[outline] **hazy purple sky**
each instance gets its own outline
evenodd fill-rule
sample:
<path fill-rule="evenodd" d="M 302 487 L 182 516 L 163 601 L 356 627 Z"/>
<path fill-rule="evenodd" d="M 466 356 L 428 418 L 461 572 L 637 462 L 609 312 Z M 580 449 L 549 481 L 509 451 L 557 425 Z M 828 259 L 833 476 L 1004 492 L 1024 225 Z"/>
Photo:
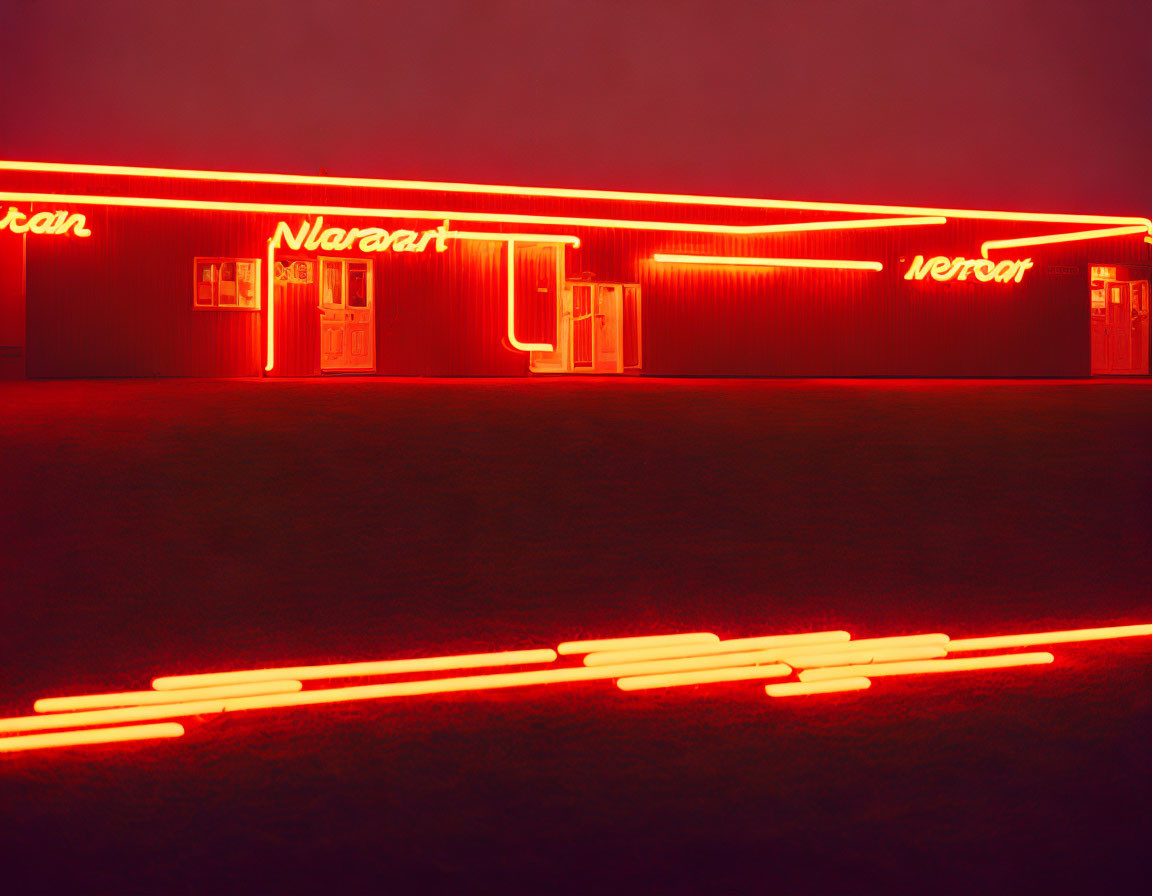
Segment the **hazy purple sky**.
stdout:
<path fill-rule="evenodd" d="M 325 166 L 331 173 L 736 194 L 778 197 L 1151 214 L 1152 205 L 1152 1 L 979 0 L 685 2 L 666 0 L 325 2 L 1 0 L 0 157 L 309 172 Z"/>

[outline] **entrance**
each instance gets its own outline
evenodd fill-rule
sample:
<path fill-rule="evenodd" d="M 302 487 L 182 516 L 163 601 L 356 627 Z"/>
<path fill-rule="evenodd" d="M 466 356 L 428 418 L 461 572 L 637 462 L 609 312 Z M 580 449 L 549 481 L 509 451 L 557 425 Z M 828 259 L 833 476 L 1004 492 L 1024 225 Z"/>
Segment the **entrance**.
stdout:
<path fill-rule="evenodd" d="M 1146 274 L 1141 280 L 1135 269 L 1118 266 L 1092 266 L 1091 299 L 1091 337 L 1092 371 L 1093 375 L 1145 375 L 1149 373 L 1149 312 L 1150 284 Z"/>
<path fill-rule="evenodd" d="M 584 281 L 570 281 L 565 283 L 560 297 L 557 330 L 557 350 L 551 353 L 533 352 L 531 368 L 534 372 L 555 372 L 613 374 L 639 370 L 642 366 L 641 347 L 640 287 L 635 284 L 611 283 Z"/>
<path fill-rule="evenodd" d="M 361 259 L 323 258 L 319 259 L 321 272 L 320 285 L 321 337 L 321 371 L 375 371 L 375 336 L 372 261 Z"/>

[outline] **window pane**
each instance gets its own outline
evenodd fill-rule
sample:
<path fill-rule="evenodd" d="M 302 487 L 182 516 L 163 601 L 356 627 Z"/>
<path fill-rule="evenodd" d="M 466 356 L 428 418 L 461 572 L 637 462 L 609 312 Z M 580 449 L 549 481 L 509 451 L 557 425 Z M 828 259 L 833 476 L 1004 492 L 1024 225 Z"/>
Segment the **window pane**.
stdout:
<path fill-rule="evenodd" d="M 367 288 L 367 263 L 348 262 L 348 307 L 366 308 L 368 303 Z"/>
<path fill-rule="evenodd" d="M 343 305 L 341 274 L 341 264 L 337 262 L 322 261 L 322 303 L 329 305 Z"/>
<path fill-rule="evenodd" d="M 244 307 L 251 308 L 256 306 L 256 278 L 255 271 L 256 265 L 250 261 L 237 261 L 236 266 L 237 292 L 239 304 Z"/>
<path fill-rule="evenodd" d="M 194 297 L 195 305 L 199 307 L 211 307 L 214 303 L 215 273 L 215 267 L 212 263 L 197 262 L 196 267 L 196 279 Z"/>

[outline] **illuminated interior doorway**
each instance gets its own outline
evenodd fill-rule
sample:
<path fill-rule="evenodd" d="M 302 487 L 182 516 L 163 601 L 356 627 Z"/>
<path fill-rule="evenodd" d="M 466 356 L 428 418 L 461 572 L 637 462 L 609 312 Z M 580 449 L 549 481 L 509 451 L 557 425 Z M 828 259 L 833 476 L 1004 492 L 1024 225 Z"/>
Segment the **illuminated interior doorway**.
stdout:
<path fill-rule="evenodd" d="M 321 370 L 327 372 L 375 371 L 375 337 L 372 262 L 364 259 L 322 258 L 320 262 Z"/>
<path fill-rule="evenodd" d="M 532 352 L 531 369 L 535 372 L 557 372 L 603 374 L 616 374 L 639 371 L 642 367 L 640 287 L 636 284 L 613 283 L 590 281 L 570 281 L 565 283 L 558 299 L 557 346 L 554 352 Z"/>
<path fill-rule="evenodd" d="M 1149 313 L 1150 285 L 1147 269 L 1110 265 L 1094 265 L 1091 269 L 1091 337 L 1092 371 L 1093 375 L 1145 375 L 1149 373 Z"/>

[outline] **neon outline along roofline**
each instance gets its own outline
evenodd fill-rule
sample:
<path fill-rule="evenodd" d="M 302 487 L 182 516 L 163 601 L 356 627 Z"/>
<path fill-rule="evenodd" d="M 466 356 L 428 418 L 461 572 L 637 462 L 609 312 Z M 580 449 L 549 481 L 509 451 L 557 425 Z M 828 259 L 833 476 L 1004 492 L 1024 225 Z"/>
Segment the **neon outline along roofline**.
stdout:
<path fill-rule="evenodd" d="M 942 215 L 949 217 L 1060 223 L 1105 223 L 1141 225 L 1152 234 L 1152 220 L 1138 217 L 943 208 L 748 198 L 686 194 L 509 185 L 492 185 L 445 181 L 426 181 L 317 175 L 307 175 L 75 163 L 0 160 L 0 170 L 40 173 L 58 173 L 216 181 L 348 187 L 509 195 L 548 198 L 577 198 L 693 205 L 869 214 Z"/>

